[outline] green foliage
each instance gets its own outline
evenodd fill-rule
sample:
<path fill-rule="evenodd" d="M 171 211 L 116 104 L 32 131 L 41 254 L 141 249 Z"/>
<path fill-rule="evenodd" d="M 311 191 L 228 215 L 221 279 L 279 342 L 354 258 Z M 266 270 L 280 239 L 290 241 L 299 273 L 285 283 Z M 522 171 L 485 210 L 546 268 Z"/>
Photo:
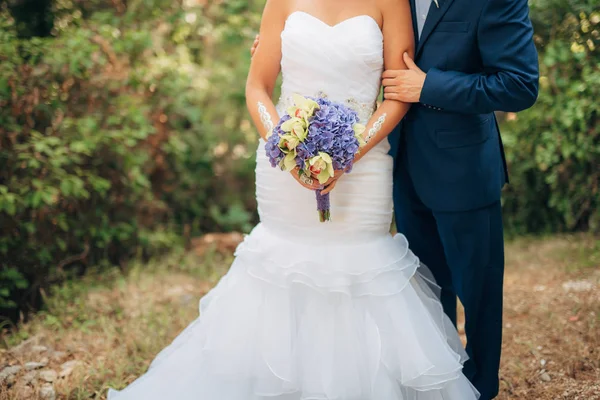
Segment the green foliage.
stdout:
<path fill-rule="evenodd" d="M 169 0 L 116 2 L 58 0 L 49 11 L 30 24 L 17 10 L 0 5 L 0 227 L 0 309 L 35 304 L 39 289 L 83 272 L 89 265 L 120 264 L 133 256 L 152 256 L 179 244 L 183 235 L 222 230 L 248 230 L 254 217 L 253 156 L 256 138 L 246 118 L 243 91 L 248 62 L 247 44 L 258 20 L 246 1 L 229 2 L 226 7 L 188 5 Z M 35 36 L 38 24 L 52 19 L 50 35 Z"/>
<path fill-rule="evenodd" d="M 91 266 L 109 271 L 108 265 L 121 265 L 131 257 L 151 257 L 181 244 L 182 238 L 210 231 L 249 230 L 256 220 L 253 175 L 256 134 L 245 112 L 244 83 L 249 60 L 247 47 L 258 27 L 263 1 L 231 0 L 220 2 L 181 0 L 80 1 L 70 0 L 30 0 L 0 3 L 0 237 L 0 311 L 38 305 L 40 289 L 73 276 L 78 276 Z M 531 4 L 542 73 L 539 103 L 519 116 L 509 115 L 503 126 L 512 179 L 503 200 L 508 228 L 516 232 L 600 229 L 600 136 L 598 121 L 600 102 L 599 14 L 594 0 L 536 0 Z"/>
<path fill-rule="evenodd" d="M 535 38 L 540 54 L 540 91 L 538 103 L 531 109 L 517 115 L 510 115 L 503 128 L 512 180 L 504 195 L 504 209 L 509 228 L 518 232 L 540 232 L 585 230 L 600 231 L 600 10 L 595 0 L 537 0 L 532 3 L 531 14 L 536 34 Z"/>

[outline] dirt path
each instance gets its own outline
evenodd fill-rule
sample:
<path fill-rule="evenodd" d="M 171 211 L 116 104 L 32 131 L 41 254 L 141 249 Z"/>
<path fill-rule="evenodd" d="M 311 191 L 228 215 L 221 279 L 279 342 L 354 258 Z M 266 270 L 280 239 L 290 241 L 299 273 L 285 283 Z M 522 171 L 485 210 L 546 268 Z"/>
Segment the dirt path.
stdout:
<path fill-rule="evenodd" d="M 48 300 L 48 309 L 23 325 L 17 334 L 3 335 L 4 349 L 0 349 L 0 399 L 103 399 L 108 387 L 122 387 L 145 370 L 150 360 L 182 329 L 197 316 L 197 299 L 208 290 L 226 270 L 231 257 L 175 256 L 157 265 L 135 267 L 126 279 L 116 273 L 90 277 L 57 290 Z M 500 400 L 518 399 L 529 400 L 600 400 L 600 240 L 585 236 L 569 236 L 544 239 L 521 239 L 507 244 L 507 267 L 505 291 L 505 331 Z"/>
<path fill-rule="evenodd" d="M 507 270 L 505 278 L 505 304 L 503 354 L 501 376 L 501 400 L 516 399 L 533 400 L 578 399 L 585 400 L 600 399 L 600 243 L 589 238 L 580 236 L 531 241 L 525 240 L 512 243 L 507 247 Z"/>

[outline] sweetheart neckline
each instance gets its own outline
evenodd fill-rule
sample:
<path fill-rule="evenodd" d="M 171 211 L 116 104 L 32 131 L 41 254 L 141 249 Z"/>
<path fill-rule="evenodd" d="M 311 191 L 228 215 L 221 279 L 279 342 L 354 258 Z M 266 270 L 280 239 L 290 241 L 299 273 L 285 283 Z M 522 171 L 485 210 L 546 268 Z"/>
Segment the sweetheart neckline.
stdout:
<path fill-rule="evenodd" d="M 286 22 L 295 14 L 303 14 L 319 22 L 323 25 L 333 30 L 353 20 L 363 17 L 367 18 L 369 20 L 377 26 L 379 32 L 383 35 L 383 33 L 379 24 L 373 17 L 367 14 L 361 14 L 350 17 L 339 22 L 333 25 L 331 25 L 319 18 L 305 11 L 297 10 L 288 15 Z"/>

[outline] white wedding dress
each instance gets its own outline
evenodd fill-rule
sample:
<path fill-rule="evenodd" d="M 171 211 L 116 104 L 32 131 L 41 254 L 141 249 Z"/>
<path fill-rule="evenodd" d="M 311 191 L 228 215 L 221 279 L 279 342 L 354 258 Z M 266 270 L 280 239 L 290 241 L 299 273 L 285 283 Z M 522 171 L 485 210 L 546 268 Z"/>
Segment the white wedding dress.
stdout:
<path fill-rule="evenodd" d="M 332 222 L 319 223 L 314 194 L 299 185 L 290 174 L 271 167 L 264 153 L 264 144 L 261 140 L 257 154 L 256 191 L 261 222 L 237 249 L 236 258 L 229 272 L 200 303 L 200 317 L 185 329 L 152 363 L 147 373 L 120 392 L 110 390 L 108 398 L 113 400 L 469 400 L 478 398 L 478 393 L 461 372 L 466 356 L 457 334 L 423 275 L 424 270 L 402 234 L 392 237 L 389 233 L 392 216 L 392 162 L 387 141 L 380 143 L 359 162 L 351 173 L 341 178 L 331 197 Z M 357 16 L 332 27 L 305 12 L 295 12 L 289 17 L 282 35 L 283 94 L 277 109 L 283 110 L 291 94 L 324 95 L 335 101 L 343 101 L 358 111 L 365 123 L 372 112 L 380 87 L 380 77 L 383 66 L 382 34 L 376 22 L 368 16 Z"/>

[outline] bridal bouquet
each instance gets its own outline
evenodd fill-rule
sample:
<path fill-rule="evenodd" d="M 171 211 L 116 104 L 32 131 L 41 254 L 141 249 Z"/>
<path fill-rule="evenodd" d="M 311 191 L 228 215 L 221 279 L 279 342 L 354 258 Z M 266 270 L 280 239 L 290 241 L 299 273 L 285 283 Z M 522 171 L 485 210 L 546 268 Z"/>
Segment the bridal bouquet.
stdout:
<path fill-rule="evenodd" d="M 354 157 L 365 143 L 362 134 L 366 128 L 359 123 L 359 117 L 355 111 L 339 103 L 333 102 L 325 98 L 306 98 L 299 95 L 293 95 L 293 105 L 287 109 L 285 114 L 269 135 L 265 148 L 267 155 L 273 167 L 277 166 L 286 171 L 290 171 L 297 167 L 301 176 L 315 176 L 321 184 L 327 182 L 334 174 L 335 170 L 351 171 Z M 330 205 L 329 194 L 323 195 L 316 190 L 317 208 L 321 222 L 330 221 Z"/>

